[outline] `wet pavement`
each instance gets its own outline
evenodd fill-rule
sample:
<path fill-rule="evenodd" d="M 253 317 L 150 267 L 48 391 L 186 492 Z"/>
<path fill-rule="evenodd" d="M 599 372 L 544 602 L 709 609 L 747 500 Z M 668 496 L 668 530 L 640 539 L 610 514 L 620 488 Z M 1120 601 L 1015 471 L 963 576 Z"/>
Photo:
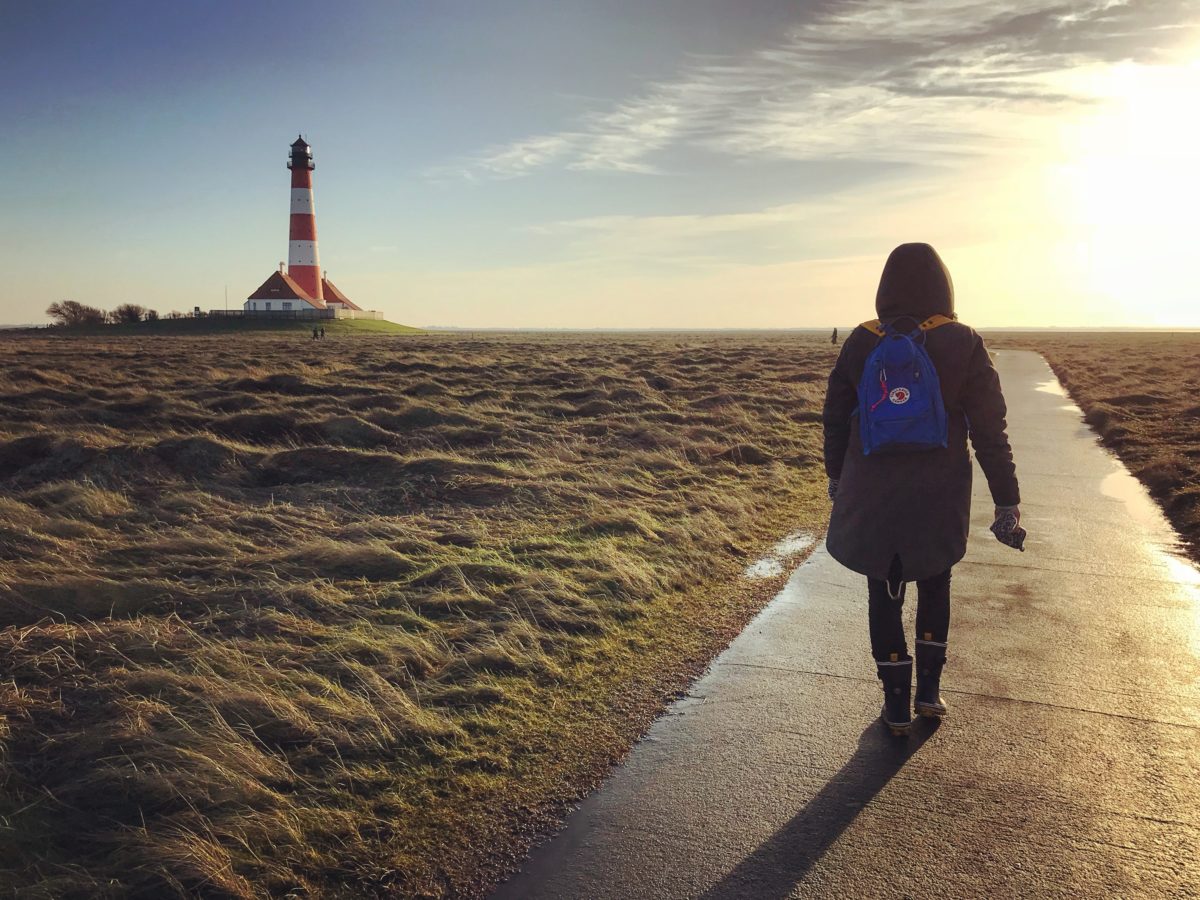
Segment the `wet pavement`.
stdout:
<path fill-rule="evenodd" d="M 890 738 L 876 721 L 881 697 L 867 646 L 865 583 L 819 549 L 794 572 L 783 591 L 651 730 L 612 777 L 571 816 L 564 831 L 537 850 L 521 872 L 496 892 L 496 898 L 666 898 L 905 897 L 1200 897 L 1200 573 L 1174 554 L 1175 535 L 1141 485 L 1101 448 L 1039 355 L 1006 350 L 998 354 L 1029 535 L 1024 555 L 1001 545 L 988 533 L 992 507 L 981 472 L 976 471 L 972 541 L 966 558 L 954 571 L 950 660 L 942 683 L 952 714 L 938 729 L 919 722 L 909 740 Z M 915 602 L 905 608 L 911 636 Z"/>

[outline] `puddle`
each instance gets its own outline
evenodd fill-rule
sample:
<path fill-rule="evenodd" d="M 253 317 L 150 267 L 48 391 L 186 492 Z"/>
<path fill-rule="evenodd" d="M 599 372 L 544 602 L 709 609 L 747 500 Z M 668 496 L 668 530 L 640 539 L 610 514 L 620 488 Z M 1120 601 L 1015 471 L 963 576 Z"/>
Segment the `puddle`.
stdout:
<path fill-rule="evenodd" d="M 1063 410 L 1070 411 L 1082 416 L 1082 410 L 1071 399 L 1069 394 L 1047 364 L 1048 379 L 1037 383 L 1035 389 L 1039 392 L 1045 393 L 1068 400 L 1068 403 L 1057 408 Z"/>
<path fill-rule="evenodd" d="M 1151 537 L 1145 546 L 1152 558 L 1164 568 L 1170 580 L 1178 584 L 1194 604 L 1195 625 L 1192 634 L 1194 652 L 1200 656 L 1200 571 L 1181 554 L 1181 542 L 1159 506 L 1153 499 L 1143 484 L 1114 459 L 1118 468 L 1101 481 L 1101 490 L 1104 495 L 1122 502 L 1133 518 L 1148 529 Z"/>
<path fill-rule="evenodd" d="M 1171 551 L 1161 549 L 1156 551 L 1161 561 L 1169 572 L 1173 580 L 1190 588 L 1200 588 L 1200 572 L 1191 564 Z"/>
<path fill-rule="evenodd" d="M 1191 632 L 1191 649 L 1194 656 L 1200 659 L 1200 570 L 1171 549 L 1154 548 L 1154 554 L 1163 565 L 1173 580 L 1180 586 L 1192 603 L 1193 626 Z"/>
<path fill-rule="evenodd" d="M 1069 396 L 1058 380 L 1052 377 L 1050 380 L 1038 383 L 1036 387 L 1036 391 L 1047 393 L 1066 398 Z"/>
<path fill-rule="evenodd" d="M 790 560 L 812 546 L 815 541 L 814 537 L 806 532 L 798 531 L 787 536 L 777 543 L 767 555 L 751 564 L 744 571 L 744 577 L 752 579 L 761 579 L 775 577 L 783 574 Z"/>
<path fill-rule="evenodd" d="M 1152 499 L 1144 486 L 1122 466 L 1104 478 L 1100 486 L 1101 492 L 1106 496 L 1120 501 L 1125 504 L 1131 514 L 1138 522 L 1162 531 L 1164 523 L 1164 515 L 1158 504 Z"/>

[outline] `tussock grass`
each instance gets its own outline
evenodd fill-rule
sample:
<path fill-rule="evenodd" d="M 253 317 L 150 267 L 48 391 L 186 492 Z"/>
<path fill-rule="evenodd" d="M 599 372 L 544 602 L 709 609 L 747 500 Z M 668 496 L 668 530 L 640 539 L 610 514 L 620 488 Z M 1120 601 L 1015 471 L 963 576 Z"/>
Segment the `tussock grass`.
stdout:
<path fill-rule="evenodd" d="M 351 543 L 324 539 L 306 543 L 285 555 L 281 560 L 293 571 L 301 573 L 306 571 L 317 577 L 360 578 L 371 581 L 396 581 L 413 572 L 418 566 L 412 559 L 391 549 L 380 542 L 367 540 Z"/>
<path fill-rule="evenodd" d="M 618 760 L 656 712 L 750 617 L 765 598 L 736 577 L 752 556 L 798 526 L 817 530 L 825 515 L 818 411 L 834 348 L 806 336 L 423 336 L 319 342 L 267 334 L 213 339 L 10 337 L 0 362 L 0 386 L 8 399 L 0 426 L 0 791 L 0 887 L 29 897 L 170 896 L 474 896 L 519 861 L 521 849 Z"/>
<path fill-rule="evenodd" d="M 69 518 L 104 519 L 130 512 L 132 506 L 123 494 L 85 483 L 73 482 L 50 482 L 26 492 L 23 497 L 24 502 L 37 507 L 47 513 Z"/>
<path fill-rule="evenodd" d="M 1099 433 L 1104 444 L 1114 451 L 1151 492 L 1182 537 L 1192 558 L 1200 563 L 1200 406 L 1196 405 L 1200 384 L 1195 361 L 1200 353 L 1200 333 L 1099 333 L 1007 335 L 991 343 L 1033 349 L 1043 354 L 1068 392 L 1084 412 L 1085 421 Z"/>

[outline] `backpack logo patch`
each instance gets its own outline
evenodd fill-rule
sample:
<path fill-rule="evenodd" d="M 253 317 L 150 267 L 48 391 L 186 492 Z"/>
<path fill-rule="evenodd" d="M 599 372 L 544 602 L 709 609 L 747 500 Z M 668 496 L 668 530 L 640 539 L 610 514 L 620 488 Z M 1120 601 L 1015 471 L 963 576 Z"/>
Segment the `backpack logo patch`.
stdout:
<path fill-rule="evenodd" d="M 892 404 L 898 405 L 902 405 L 908 402 L 911 395 L 909 389 L 904 387 L 897 387 L 892 390 L 889 395 L 889 399 Z"/>

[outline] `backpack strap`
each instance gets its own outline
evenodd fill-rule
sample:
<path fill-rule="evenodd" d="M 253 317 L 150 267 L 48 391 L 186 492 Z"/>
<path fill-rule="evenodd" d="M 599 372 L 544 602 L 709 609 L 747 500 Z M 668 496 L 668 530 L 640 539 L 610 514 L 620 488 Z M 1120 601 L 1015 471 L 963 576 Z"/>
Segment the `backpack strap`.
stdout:
<path fill-rule="evenodd" d="M 919 324 L 919 328 L 923 333 L 937 328 L 944 325 L 953 323 L 955 320 L 947 316 L 940 314 L 935 314 Z"/>
<path fill-rule="evenodd" d="M 875 319 L 863 323 L 859 326 L 881 337 L 885 336 L 886 334 L 879 319 Z"/>
<path fill-rule="evenodd" d="M 947 324 L 954 322 L 955 320 L 947 316 L 940 314 L 935 314 L 920 323 L 918 327 L 921 332 L 926 332 Z M 883 325 L 879 319 L 862 322 L 860 326 L 880 337 L 884 337 L 887 333 Z"/>

